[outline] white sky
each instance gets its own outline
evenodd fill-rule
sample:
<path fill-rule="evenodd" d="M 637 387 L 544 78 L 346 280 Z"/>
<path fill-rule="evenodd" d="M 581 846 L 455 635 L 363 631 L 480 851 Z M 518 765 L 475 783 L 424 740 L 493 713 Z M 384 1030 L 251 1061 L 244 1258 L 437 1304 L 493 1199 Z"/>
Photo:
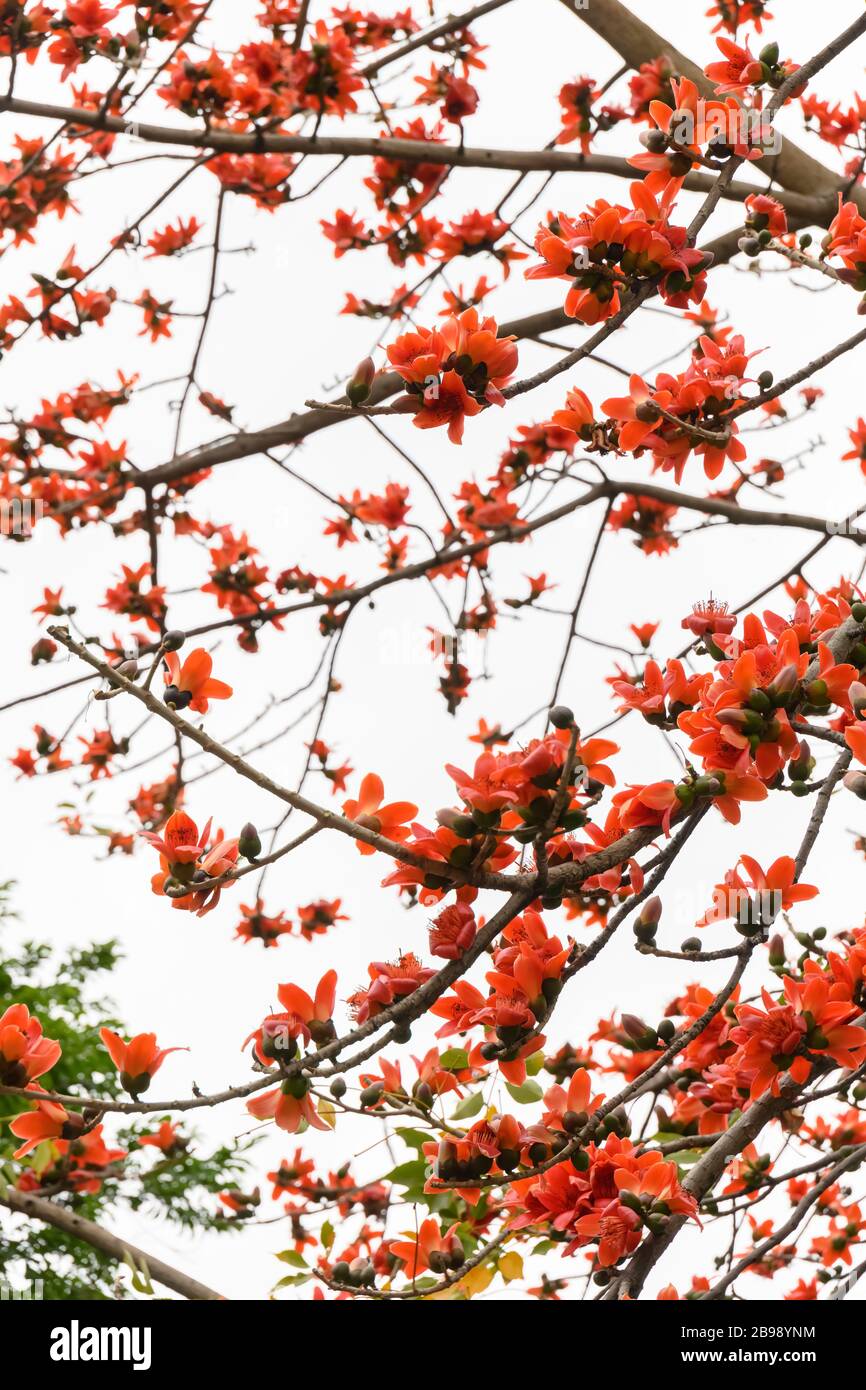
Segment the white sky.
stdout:
<path fill-rule="evenodd" d="M 150 893 L 151 850 L 104 862 L 98 842 L 70 840 L 55 826 L 68 781 L 15 781 L 7 767 L 3 803 L 4 876 L 14 876 L 25 931 L 63 946 L 116 934 L 128 956 L 111 984 L 131 1032 L 155 1028 L 162 1045 L 190 1044 L 164 1066 L 153 1094 L 180 1095 L 195 1081 L 206 1092 L 249 1079 L 240 1041 L 274 1003 L 276 984 L 289 979 L 309 988 L 330 965 L 339 969 L 341 999 L 365 977 L 367 961 L 426 946 L 426 912 L 405 913 L 394 892 L 377 888 L 388 862 L 360 856 L 346 839 L 321 837 L 270 871 L 265 906 L 288 911 L 316 897 L 341 897 L 351 919 L 312 948 L 299 939 L 268 951 L 232 940 L 240 903 L 250 901 L 250 878 L 201 921 L 173 911 Z M 372 202 L 361 184 L 370 163 L 352 160 L 311 199 L 269 216 L 241 198 L 228 200 L 225 244 L 257 247 L 255 256 L 226 256 L 219 284 L 233 292 L 217 306 L 199 376 L 206 388 L 234 404 L 241 427 L 272 423 L 327 392 L 368 351 L 381 325 L 338 316 L 346 290 L 384 299 L 402 279 L 381 251 L 336 260 L 317 223 L 340 206 L 370 218 Z M 509 727 L 546 702 L 560 657 L 566 619 L 542 614 L 502 619 L 486 650 L 490 679 L 477 680 L 455 719 L 448 716 L 418 634 L 443 616 L 428 587 L 394 586 L 352 619 L 336 668 L 345 689 L 330 706 L 323 737 L 360 773 L 380 771 L 389 799 L 415 799 L 425 822 L 454 797 L 444 762 L 466 766 L 478 749 L 466 741 L 481 716 Z M 737 605 L 805 553 L 813 535 L 743 529 L 703 532 L 666 559 L 644 558 L 624 536 L 607 538 L 593 576 L 581 630 L 629 646 L 628 623 L 662 619 L 655 650 L 665 656 L 683 645 L 679 619 L 710 590 Z M 584 72 L 604 81 L 620 60 L 554 0 L 517 1 L 476 26 L 490 47 L 478 114 L 467 123 L 467 144 L 539 149 L 559 129 L 558 87 Z M 95 526 L 62 542 L 44 525 L 31 545 L 3 548 L 4 700 L 80 673 L 60 662 L 32 671 L 28 652 L 39 631 L 30 611 L 47 583 L 77 604 L 83 627 L 105 636 L 124 627 L 97 607 L 120 566 L 147 560 L 145 537 L 121 544 Z M 260 457 L 222 467 L 193 496 L 194 515 L 248 531 L 274 574 L 291 564 L 360 581 L 375 575 L 379 556 L 364 544 L 338 551 L 320 532 L 333 510 Z M 117 306 L 106 327 L 64 346 L 29 338 L 2 363 L 2 403 L 22 415 L 87 378 L 109 386 L 117 366 L 152 380 L 186 371 L 198 324 L 178 318 L 170 344 L 139 338 L 140 312 Z M 709 295 L 779 378 L 856 329 L 856 297 L 842 288 L 818 295 L 771 274 L 756 286 L 741 268 L 711 271 Z M 850 354 L 820 376 L 827 398 L 812 414 L 765 439 L 744 432 L 750 459 L 785 458 L 820 440 L 807 472 L 792 475 L 779 494 L 789 508 L 842 518 L 863 502 L 862 475 L 840 458 L 863 402 L 863 356 Z M 665 943 L 678 947 L 720 876 L 747 849 L 765 865 L 797 844 L 810 807 L 779 795 L 731 829 L 713 814 L 689 844 L 665 892 Z M 173 178 L 177 166 L 155 162 L 86 180 L 75 192 L 81 215 L 43 221 L 38 248 L 3 257 L 3 297 L 26 290 L 29 269 L 53 270 L 73 242 L 84 265 Z M 448 497 L 470 473 L 485 479 L 517 425 L 547 418 L 574 383 L 596 402 L 621 390 L 615 374 L 590 363 L 512 405 L 468 422 L 462 450 L 400 418 L 383 422 Z M 566 993 L 548 1037 L 578 1043 L 616 1006 L 655 1017 L 696 971 L 636 956 L 626 931 Z M 231 633 L 218 646 L 217 667 L 237 693 L 207 716 L 207 729 L 224 739 L 310 675 L 322 651 L 315 621 L 302 616 L 282 634 L 265 632 L 257 658 L 240 652 Z M 279 1226 L 189 1244 L 143 1216 L 114 1222 L 128 1237 L 235 1297 L 260 1297 L 285 1270 L 271 1256 L 289 1242 Z M 437 529 L 438 512 L 400 459 L 359 420 L 314 436 L 292 459 L 293 466 L 330 493 L 379 490 L 389 480 L 411 482 L 415 520 Z M 525 593 L 524 575 L 545 571 L 558 583 L 551 606 L 571 609 L 600 514 L 587 509 L 519 548 L 494 551 L 495 592 L 502 597 Z M 834 930 L 860 921 L 865 868 L 848 847 L 847 828 L 862 828 L 856 801 L 838 798 L 805 877 L 821 885 L 821 897 L 798 909 L 796 926 L 824 922 Z M 95 279 L 134 300 L 145 286 L 188 312 L 203 304 L 209 258 L 204 252 L 177 265 L 129 258 Z M 174 424 L 170 390 L 148 393 L 114 417 L 106 433 L 141 467 L 169 458 Z M 211 815 L 232 834 L 247 820 L 273 825 L 276 809 L 257 789 L 222 771 L 188 790 L 187 808 L 200 825 Z M 587 731 L 609 718 L 612 654 L 578 643 L 561 692 Z M 818 27 L 812 7 L 778 0 L 771 35 L 799 62 L 861 13 L 858 0 L 836 0 Z M 642 370 L 690 341 L 689 325 L 642 312 L 608 349 L 617 363 Z M 619 783 L 672 775 L 672 752 L 641 723 L 631 720 L 617 729 Z M 593 198 L 628 199 L 622 180 L 563 174 L 518 227 L 528 239 L 547 207 L 576 213 Z M 36 721 L 59 733 L 81 706 L 79 691 L 4 715 L 3 749 L 30 746 Z M 466 170 L 452 174 L 437 215 L 494 207 L 514 175 Z M 172 764 L 170 755 L 101 787 L 87 811 L 100 824 L 133 828 L 124 808 L 140 783 L 158 780 Z M 561 285 L 524 281 L 520 264 L 488 308 L 501 320 L 561 304 Z M 147 234 L 193 212 L 211 229 L 217 181 L 200 171 L 147 226 Z M 187 539 L 161 545 L 161 578 L 174 590 L 205 582 L 207 556 Z M 715 56 L 700 3 L 677 6 L 671 38 L 702 65 Z M 379 1138 L 375 1123 L 305 1140 L 324 1170 Z M 649 1291 L 672 1279 L 684 1290 L 693 1268 L 708 1266 L 711 1238 L 691 1236 L 658 1269 Z M 286 785 L 295 784 L 311 719 L 254 762 Z M 863 44 L 815 80 L 815 92 L 844 100 L 862 79 Z M 216 4 L 218 44 L 253 36 L 254 0 Z M 810 568 L 812 582 L 826 585 L 857 569 L 857 550 L 840 538 Z M 241 1104 L 197 1115 L 196 1126 L 211 1139 L 248 1131 L 251 1123 Z M 211 598 L 194 594 L 171 602 L 170 625 L 185 626 L 219 617 Z M 187 416 L 186 446 L 218 436 L 219 426 L 194 403 Z M 21 72 L 19 94 L 46 100 L 54 95 L 42 63 Z M 262 1176 L 296 1141 L 271 1132 L 258 1151 Z M 787 1273 L 770 1286 L 750 1275 L 741 1284 L 750 1297 L 780 1296 L 798 1277 Z M 596 144 L 598 151 L 634 153 L 637 131 L 628 124 Z M 636 0 L 631 8 L 664 31 L 674 17 L 670 7 Z M 374 1179 L 390 1165 L 381 1144 L 356 1165 L 360 1176 Z M 821 158 L 834 156 L 805 134 L 795 111 L 780 124 Z M 499 272 L 476 261 L 451 268 L 451 285 Z M 551 361 L 548 349 L 521 344 L 521 375 Z M 736 207 L 723 203 L 705 232 L 708 238 L 736 223 Z M 40 126 L 5 114 L 2 146 Z M 150 727 L 132 750 L 135 762 L 168 742 Z M 649 478 L 648 462 L 610 462 L 615 476 Z M 140 712 L 113 702 L 115 729 L 133 728 Z M 290 721 L 279 712 L 256 727 L 254 741 Z M 541 185 L 535 174 L 508 206 L 512 213 Z M 416 316 L 423 324 L 442 306 L 438 289 Z M 701 468 L 690 462 L 685 490 L 703 491 Z M 480 677 L 482 649 L 473 639 L 467 664 Z M 313 776 L 309 795 L 327 801 L 329 785 Z M 724 965 L 702 967 L 708 985 L 724 979 Z M 301 188 L 322 170 L 310 162 L 297 179 Z M 577 325 L 558 336 L 568 346 L 582 341 Z M 105 84 L 96 66 L 86 68 L 89 86 Z M 74 732 L 102 727 L 98 712 Z M 685 195 L 682 222 L 697 204 Z M 711 928 L 716 945 L 731 929 Z M 788 611 L 778 593 L 767 606 Z"/>

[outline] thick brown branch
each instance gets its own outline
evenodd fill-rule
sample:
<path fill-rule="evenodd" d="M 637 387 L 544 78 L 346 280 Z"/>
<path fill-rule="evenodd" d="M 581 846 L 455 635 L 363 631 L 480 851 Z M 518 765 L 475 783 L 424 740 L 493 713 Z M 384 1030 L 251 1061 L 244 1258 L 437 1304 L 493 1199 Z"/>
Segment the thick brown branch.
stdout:
<path fill-rule="evenodd" d="M 121 1263 L 128 1255 L 138 1268 L 146 1271 L 150 1277 L 188 1300 L 199 1301 L 223 1301 L 223 1296 L 212 1289 L 110 1232 L 103 1227 L 50 1200 L 8 1188 L 0 1196 L 0 1205 L 19 1215 L 46 1223 L 70 1236 L 82 1241 Z"/>

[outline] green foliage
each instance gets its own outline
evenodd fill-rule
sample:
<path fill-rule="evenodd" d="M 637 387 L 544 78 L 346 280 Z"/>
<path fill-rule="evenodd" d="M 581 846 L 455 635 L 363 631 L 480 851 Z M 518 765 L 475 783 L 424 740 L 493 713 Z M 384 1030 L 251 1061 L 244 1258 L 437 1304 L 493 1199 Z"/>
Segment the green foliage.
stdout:
<path fill-rule="evenodd" d="M 246 1154 L 258 1140 L 248 1139 L 235 1147 L 221 1146 L 205 1156 L 199 1153 L 194 1144 L 177 1156 L 161 1157 L 156 1150 L 139 1148 L 135 1156 L 143 1160 L 136 1182 L 124 1197 L 131 1210 L 144 1212 L 150 1217 L 162 1218 L 178 1228 L 194 1231 L 205 1228 L 222 1231 L 241 1229 L 242 1223 L 223 1215 L 214 1200 L 220 1192 L 241 1186 L 249 1170 Z M 132 1150 L 136 1142 L 136 1135 L 147 1131 L 148 1126 L 139 1126 L 137 1130 L 120 1133 L 119 1142 Z"/>
<path fill-rule="evenodd" d="M 0 1015 L 10 1003 L 24 1003 L 39 1019 L 47 1036 L 60 1042 L 64 1053 L 52 1072 L 39 1080 L 46 1090 L 111 1099 L 121 1094 L 115 1069 L 110 1065 L 97 1031 L 103 1025 L 127 1035 L 112 1000 L 104 992 L 104 980 L 121 958 L 115 940 L 59 952 L 49 944 L 26 940 L 14 945 L 9 937 L 9 923 L 15 916 L 9 905 L 9 885 L 0 885 Z M 220 1191 L 241 1186 L 249 1170 L 247 1154 L 254 1140 L 205 1152 L 192 1131 L 177 1123 L 186 1145 L 169 1155 L 139 1143 L 140 1136 L 158 1129 L 158 1117 L 145 1116 L 121 1127 L 109 1114 L 104 1135 L 109 1147 L 127 1149 L 129 1157 L 112 1168 L 96 1193 L 53 1191 L 50 1199 L 111 1230 L 125 1211 L 141 1212 L 185 1232 L 226 1231 L 241 1226 L 224 1215 L 217 1198 Z M 113 1260 L 52 1227 L 14 1216 L 0 1205 L 0 1283 L 21 1292 L 41 1282 L 41 1296 L 49 1300 L 103 1300 L 129 1296 L 129 1276 Z M 0 1194 L 5 1183 L 12 1187 L 27 1168 L 50 1171 L 56 1154 L 48 1143 L 20 1163 L 11 1159 L 18 1142 L 4 1122 L 27 1107 L 20 1097 L 0 1095 Z"/>

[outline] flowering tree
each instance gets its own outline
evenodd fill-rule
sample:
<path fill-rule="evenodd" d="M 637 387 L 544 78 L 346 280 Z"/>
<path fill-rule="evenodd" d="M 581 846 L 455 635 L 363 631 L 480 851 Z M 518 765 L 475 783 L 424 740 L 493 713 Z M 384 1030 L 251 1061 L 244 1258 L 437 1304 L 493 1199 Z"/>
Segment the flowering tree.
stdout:
<path fill-rule="evenodd" d="M 5 143 L 0 179 L 0 248 L 9 269 L 0 303 L 0 345 L 9 363 L 45 339 L 66 386 L 10 408 L 0 430 L 4 549 L 47 536 L 31 663 L 50 668 L 37 695 L 11 692 L 4 708 L 36 724 L 8 759 L 20 783 L 52 775 L 64 788 L 62 829 L 123 863 L 124 894 L 154 893 L 153 917 L 190 930 L 235 926 L 236 947 L 264 953 L 274 985 L 243 1045 L 250 1068 L 214 1092 L 172 1087 L 177 1048 L 119 1027 L 93 999 L 26 984 L 27 968 L 7 965 L 0 1028 L 2 1211 L 24 1259 L 55 1233 L 104 1292 L 119 1259 L 190 1299 L 220 1295 L 111 1232 L 118 1213 L 154 1198 L 187 1227 L 276 1226 L 286 1288 L 325 1299 L 466 1299 L 489 1288 L 542 1299 L 755 1296 L 749 1273 L 768 1277 L 773 1298 L 841 1297 L 866 1268 L 858 1176 L 866 1156 L 866 933 L 857 916 L 802 930 L 795 915 L 823 886 L 809 862 L 834 802 L 866 799 L 866 602 L 857 522 L 779 508 L 779 487 L 814 466 L 817 445 L 804 431 L 787 460 L 756 458 L 748 443 L 806 418 L 827 389 L 850 428 L 850 459 L 866 474 L 866 431 L 832 367 L 866 340 L 857 325 L 776 381 L 772 342 L 746 344 L 735 317 L 707 300 L 718 266 L 748 268 L 756 294 L 828 292 L 844 319 L 866 309 L 866 109 L 862 98 L 822 99 L 823 72 L 866 32 L 862 13 L 817 51 L 785 56 L 785 0 L 777 24 L 761 0 L 715 0 L 700 66 L 616 0 L 551 0 L 544 8 L 610 46 L 609 70 L 567 82 L 536 97 L 551 108 L 551 140 L 541 149 L 472 148 L 467 137 L 497 59 L 493 11 L 521 11 L 520 0 L 487 0 L 454 17 L 430 1 L 383 13 L 307 0 L 0 3 L 1 112 L 27 130 Z M 278 423 L 239 424 L 248 407 L 213 390 L 226 257 L 254 254 L 227 231 L 238 205 L 262 222 L 303 217 L 305 199 L 336 258 L 391 270 L 387 290 L 348 294 L 343 314 L 370 323 L 371 355 Z M 383 689 L 380 715 L 404 750 L 399 786 L 365 767 L 335 664 L 347 631 L 375 624 L 374 602 L 401 585 L 434 594 L 445 627 L 430 630 L 431 698 L 454 716 L 471 709 L 477 732 L 434 751 Z M 658 622 L 632 622 L 627 646 L 584 632 L 591 581 L 604 550 L 633 538 L 649 584 L 690 535 L 721 530 L 757 592 L 734 607 L 710 596 L 673 614 L 683 646 L 654 644 Z M 363 556 L 359 578 L 304 568 L 301 517 L 284 556 L 263 556 L 252 536 L 211 511 L 213 477 L 256 457 L 276 465 L 287 489 L 316 498 L 329 547 Z M 485 635 L 508 619 L 522 631 L 555 612 L 566 622 L 533 712 L 480 719 Z M 409 909 L 400 949 L 356 980 L 316 966 L 315 953 L 397 901 Z M 336 495 L 295 457 L 306 440 L 388 448 L 394 480 Z M 244 1137 L 205 1158 L 191 1146 L 189 1124 L 218 1110 L 237 1128 L 291 1135 L 295 1155 L 258 1174 Z M 226 721 L 268 657 L 295 667 L 293 635 L 305 621 L 315 631 L 316 662 L 238 730 Z M 591 970 L 626 939 L 639 977 L 670 969 L 664 1016 L 647 1018 L 643 987 L 624 985 L 600 1022 Z M 724 823 L 743 829 L 736 860 L 718 858 L 689 915 L 667 897 L 683 857 Z M 588 512 L 597 517 L 572 606 L 552 610 L 553 529 Z M 586 731 L 573 653 L 591 640 L 617 658 L 603 727 Z M 84 208 L 89 186 L 158 167 L 159 192 L 109 225 Z M 80 608 L 64 577 L 64 550 L 85 530 L 108 556 L 100 607 Z M 319 896 L 297 907 L 271 866 L 300 863 L 314 838 L 333 866 Z M 504 172 L 496 199 L 451 213 L 447 197 L 455 170 Z M 758 557 L 784 529 L 815 534 L 782 574 L 758 575 Z M 233 823 L 215 830 L 202 780 L 218 770 L 232 780 Z M 369 857 L 366 900 L 346 905 L 334 890 L 343 861 Z M 662 362 L 627 364 L 633 327 L 655 313 Z M 444 767 L 452 791 L 445 806 L 419 805 L 420 763 Z M 825 164 L 776 129 L 803 122 L 830 148 Z M 500 324 L 494 299 L 521 280 L 527 313 Z M 815 588 L 806 568 L 831 545 L 842 577 Z M 180 375 L 159 366 L 190 318 L 191 352 Z M 618 723 L 645 730 L 634 760 L 606 733 Z M 115 375 L 96 378 L 86 356 L 109 338 Z M 328 206 L 330 180 L 349 173 L 354 208 Z M 286 744 L 304 748 L 303 775 L 290 784 L 281 775 Z M 591 399 L 583 372 L 600 364 L 618 381 Z M 75 989 L 114 959 L 106 949 L 73 970 Z M 78 218 L 88 253 L 49 240 Z M 248 745 L 259 722 L 280 707 L 292 720 Z M 778 847 L 772 829 L 794 809 L 797 841 Z M 205 267 L 203 308 L 186 308 L 196 268 Z M 138 789 L 118 807 L 108 793 L 128 773 Z M 536 569 L 515 596 L 507 565 Z M 476 445 L 499 426 L 499 456 Z M 258 830 L 244 803 L 269 806 Z M 249 1021 L 225 1019 L 240 1046 Z M 675 1252 L 691 1240 L 688 1275 Z"/>

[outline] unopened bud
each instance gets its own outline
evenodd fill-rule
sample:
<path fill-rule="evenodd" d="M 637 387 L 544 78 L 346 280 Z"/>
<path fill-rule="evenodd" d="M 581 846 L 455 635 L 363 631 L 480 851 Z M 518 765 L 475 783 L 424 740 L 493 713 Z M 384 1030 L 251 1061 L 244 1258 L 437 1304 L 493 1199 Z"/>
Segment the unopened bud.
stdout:
<path fill-rule="evenodd" d="M 757 731 L 761 724 L 761 717 L 757 712 L 735 707 L 721 710 L 715 716 L 718 723 L 730 727 L 749 732 Z"/>
<path fill-rule="evenodd" d="M 574 725 L 575 720 L 573 711 L 569 708 L 563 705 L 557 705 L 550 709 L 548 718 L 552 726 L 560 730 L 564 730 L 571 729 Z"/>
<path fill-rule="evenodd" d="M 866 801 L 866 773 L 858 770 L 852 770 L 846 774 L 843 780 L 843 786 L 860 799 Z"/>
<path fill-rule="evenodd" d="M 650 1031 L 647 1024 L 643 1020 L 636 1016 L 631 1014 L 623 1014 L 621 1021 L 623 1029 L 629 1037 L 634 1041 L 642 1040 Z"/>
<path fill-rule="evenodd" d="M 814 706 L 822 707 L 829 704 L 829 691 L 826 683 L 822 678 L 817 678 L 809 683 L 805 688 L 805 692 L 808 700 Z"/>
<path fill-rule="evenodd" d="M 245 858 L 252 861 L 258 858 L 261 852 L 262 846 L 260 838 L 255 826 L 248 821 L 241 830 L 238 842 L 239 853 Z"/>
<path fill-rule="evenodd" d="M 369 395 L 376 371 L 372 358 L 368 356 L 359 363 L 346 389 L 347 398 L 354 407 L 361 404 Z"/>
<path fill-rule="evenodd" d="M 652 129 L 641 134 L 639 138 L 642 145 L 652 153 L 661 153 L 667 147 L 667 138 L 666 133 L 658 129 Z"/>
<path fill-rule="evenodd" d="M 853 681 L 848 691 L 848 696 L 855 714 L 860 715 L 866 707 L 866 685 L 859 681 Z"/>
<path fill-rule="evenodd" d="M 663 909 L 662 899 L 657 895 L 653 895 L 643 904 L 638 920 L 644 925 L 657 925 L 661 918 Z"/>
<path fill-rule="evenodd" d="M 799 675 L 795 664 L 788 664 L 777 676 L 767 691 L 769 698 L 776 704 L 785 704 L 796 689 L 799 683 Z"/>

